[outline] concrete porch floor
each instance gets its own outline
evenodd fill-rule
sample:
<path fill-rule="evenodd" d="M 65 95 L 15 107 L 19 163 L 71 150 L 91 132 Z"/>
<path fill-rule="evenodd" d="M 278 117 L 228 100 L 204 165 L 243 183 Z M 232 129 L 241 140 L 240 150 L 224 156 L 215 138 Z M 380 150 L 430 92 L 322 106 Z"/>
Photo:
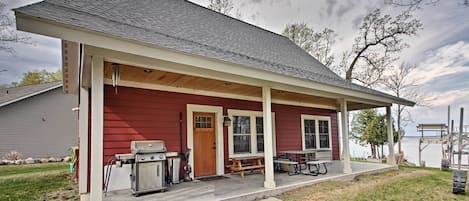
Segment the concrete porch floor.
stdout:
<path fill-rule="evenodd" d="M 228 178 L 210 181 L 201 181 L 185 182 L 171 186 L 167 192 L 142 195 L 138 198 L 131 195 L 130 190 L 124 190 L 108 192 L 104 199 L 107 201 L 119 201 L 123 200 L 136 201 L 146 201 L 169 200 L 173 201 L 196 200 L 252 200 L 265 197 L 274 196 L 293 189 L 321 182 L 333 180 L 347 180 L 352 179 L 356 176 L 363 174 L 367 174 L 395 169 L 395 167 L 384 164 L 380 164 L 357 162 L 352 162 L 353 174 L 343 174 L 342 169 L 343 165 L 342 161 L 336 161 L 328 165 L 328 173 L 325 175 L 314 176 L 306 175 L 298 175 L 290 176 L 286 173 L 275 173 L 275 179 L 277 187 L 273 189 L 267 189 L 263 188 L 264 176 L 259 173 L 248 174 L 242 179 L 239 174 L 227 175 Z"/>

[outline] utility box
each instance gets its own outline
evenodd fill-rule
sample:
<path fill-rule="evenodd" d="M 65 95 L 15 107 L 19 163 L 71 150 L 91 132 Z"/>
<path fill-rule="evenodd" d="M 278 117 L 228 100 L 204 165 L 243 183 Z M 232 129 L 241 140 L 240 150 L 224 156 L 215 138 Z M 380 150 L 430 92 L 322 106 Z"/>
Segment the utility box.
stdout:
<path fill-rule="evenodd" d="M 170 157 L 172 158 L 167 158 L 168 165 L 168 169 L 170 174 L 170 178 L 169 178 L 173 184 L 178 184 L 180 181 L 179 177 L 180 171 L 180 165 L 181 159 L 178 157 Z"/>

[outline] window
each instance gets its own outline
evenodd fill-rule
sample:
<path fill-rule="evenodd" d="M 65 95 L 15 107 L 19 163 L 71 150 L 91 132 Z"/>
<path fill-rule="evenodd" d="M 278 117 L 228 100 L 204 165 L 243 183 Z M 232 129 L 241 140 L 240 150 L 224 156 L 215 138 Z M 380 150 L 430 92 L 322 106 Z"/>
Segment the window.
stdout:
<path fill-rule="evenodd" d="M 304 122 L 304 134 L 305 148 L 308 149 L 315 149 L 316 147 L 316 137 L 315 124 L 315 120 L 311 120 L 305 119 Z"/>
<path fill-rule="evenodd" d="M 264 138 L 263 113 L 258 111 L 236 110 L 228 110 L 228 114 L 232 122 L 232 126 L 228 128 L 229 132 L 229 153 L 230 157 L 237 156 L 248 156 L 263 155 L 264 149 Z M 275 154 L 275 121 L 274 114 L 272 115 L 273 133 L 273 138 L 274 156 Z"/>
<path fill-rule="evenodd" d="M 329 145 L 330 144 L 329 139 L 329 121 L 325 120 L 319 120 L 318 122 L 319 138 L 320 148 L 330 148 Z"/>
<path fill-rule="evenodd" d="M 234 153 L 238 154 L 241 153 L 251 153 L 251 137 L 250 120 L 250 116 L 233 116 L 233 133 L 234 149 Z"/>
<path fill-rule="evenodd" d="M 256 132 L 257 148 L 257 152 L 259 153 L 263 153 L 264 151 L 264 143 L 263 126 L 263 117 L 256 117 Z"/>
<path fill-rule="evenodd" d="M 331 149 L 330 117 L 326 116 L 301 115 L 302 134 L 303 144 L 303 149 Z"/>

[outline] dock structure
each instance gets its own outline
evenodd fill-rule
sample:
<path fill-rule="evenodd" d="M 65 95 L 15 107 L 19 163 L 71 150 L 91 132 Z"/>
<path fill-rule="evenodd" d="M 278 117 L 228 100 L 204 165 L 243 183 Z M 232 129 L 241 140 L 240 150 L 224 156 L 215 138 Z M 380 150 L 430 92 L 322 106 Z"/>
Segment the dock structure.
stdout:
<path fill-rule="evenodd" d="M 425 148 L 431 144 L 441 144 L 441 150 L 442 156 L 441 167 L 442 169 L 449 168 L 454 168 L 459 169 L 461 168 L 468 169 L 469 163 L 469 156 L 468 159 L 467 164 L 462 164 L 462 155 L 469 155 L 469 125 L 463 125 L 463 108 L 461 108 L 461 115 L 460 119 L 459 126 L 454 127 L 454 120 L 450 120 L 450 106 L 448 106 L 448 124 L 443 123 L 421 124 L 417 125 L 417 131 L 421 134 L 419 142 L 419 166 L 425 166 L 424 162 L 421 157 L 422 153 L 425 149 Z M 455 160 L 455 156 L 457 156 L 457 160 Z M 428 133 L 432 133 L 429 136 Z"/>

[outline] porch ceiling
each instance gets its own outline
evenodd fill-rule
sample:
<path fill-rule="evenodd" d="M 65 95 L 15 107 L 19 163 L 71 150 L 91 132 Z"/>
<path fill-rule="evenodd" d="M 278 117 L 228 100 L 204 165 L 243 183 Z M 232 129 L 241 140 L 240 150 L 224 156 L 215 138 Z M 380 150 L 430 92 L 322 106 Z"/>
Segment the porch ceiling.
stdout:
<path fill-rule="evenodd" d="M 183 74 L 139 67 L 119 63 L 120 81 L 130 81 L 128 82 L 164 86 L 166 86 L 174 88 L 187 89 L 237 95 L 237 97 L 241 96 L 245 97 L 249 100 L 261 100 L 262 96 L 262 88 L 255 86 L 231 82 Z M 337 108 L 337 100 L 332 98 L 328 98 L 275 89 L 272 89 L 272 99 L 282 103 L 295 103 L 298 105 L 306 104 L 327 106 L 330 108 Z M 105 62 L 104 69 L 104 75 L 105 79 L 110 80 L 112 79 L 113 64 L 110 62 Z M 118 85 L 122 85 L 119 82 Z"/>
<path fill-rule="evenodd" d="M 224 93 L 228 93 L 253 97 L 261 97 L 262 93 L 262 88 L 253 86 L 223 81 L 176 73 L 144 68 L 121 64 L 119 64 L 120 80 L 122 80 L 150 84 L 168 86 L 172 87 L 198 90 L 203 91 L 208 91 Z M 104 75 L 106 79 L 112 79 L 112 63 L 108 62 L 105 62 L 105 69 Z"/>

